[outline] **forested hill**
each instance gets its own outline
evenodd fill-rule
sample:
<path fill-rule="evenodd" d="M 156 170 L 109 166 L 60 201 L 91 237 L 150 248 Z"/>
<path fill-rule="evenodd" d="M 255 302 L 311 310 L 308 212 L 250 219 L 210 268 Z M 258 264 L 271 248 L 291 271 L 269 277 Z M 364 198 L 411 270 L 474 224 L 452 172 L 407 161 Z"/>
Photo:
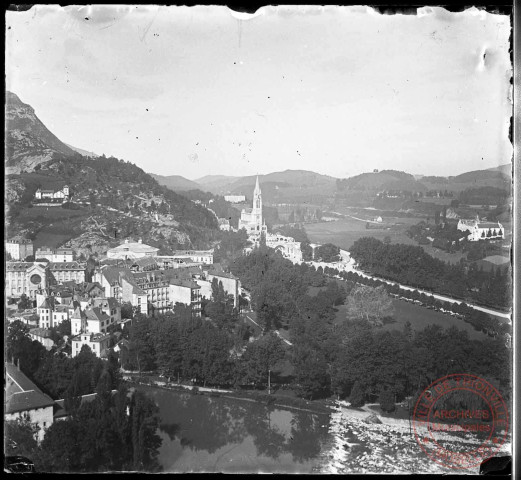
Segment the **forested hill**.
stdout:
<path fill-rule="evenodd" d="M 9 234 L 21 233 L 36 237 L 40 231 L 59 234 L 72 239 L 87 234 L 86 243 L 81 241 L 75 246 L 81 248 L 88 244 L 105 248 L 118 243 L 125 237 L 141 237 L 145 243 L 159 247 L 167 251 L 177 248 L 208 248 L 218 230 L 217 219 L 209 210 L 162 186 L 142 169 L 131 163 L 112 157 L 85 158 L 80 155 L 68 156 L 55 155 L 54 159 L 36 167 L 36 171 L 7 176 L 7 200 Z M 33 204 L 34 194 L 37 188 L 59 188 L 66 184 L 69 186 L 73 195 L 71 203 L 63 206 L 43 207 Z"/>
<path fill-rule="evenodd" d="M 84 253 L 101 252 L 108 247 L 118 244 L 126 237 L 138 238 L 167 252 L 177 248 L 209 248 L 219 228 L 214 213 L 163 186 L 134 164 L 113 157 L 99 156 L 84 156 L 62 142 L 39 120 L 31 106 L 24 103 L 13 93 L 7 91 L 6 110 L 6 186 L 5 205 L 8 235 L 20 234 L 36 240 L 36 247 L 44 243 L 53 248 L 68 240 L 73 240 L 71 245 Z M 37 189 L 60 189 L 67 184 L 72 192 L 72 201 L 64 205 L 40 206 L 33 199 Z"/>

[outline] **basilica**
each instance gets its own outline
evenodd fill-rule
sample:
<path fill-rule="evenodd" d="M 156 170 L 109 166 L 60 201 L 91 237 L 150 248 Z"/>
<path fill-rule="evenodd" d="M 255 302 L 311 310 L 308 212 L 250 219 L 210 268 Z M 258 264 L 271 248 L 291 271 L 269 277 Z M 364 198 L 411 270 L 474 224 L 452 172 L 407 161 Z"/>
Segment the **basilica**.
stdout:
<path fill-rule="evenodd" d="M 242 209 L 238 227 L 239 229 L 245 229 L 252 246 L 245 249 L 249 251 L 260 245 L 261 237 L 264 236 L 266 242 L 266 246 L 280 252 L 286 258 L 295 263 L 301 263 L 303 260 L 300 243 L 295 241 L 292 237 L 288 237 L 278 234 L 268 233 L 267 228 L 262 216 L 262 196 L 258 178 L 257 176 L 253 197 L 253 208 L 246 208 Z"/>
<path fill-rule="evenodd" d="M 263 232 L 266 236 L 267 228 L 262 217 L 262 195 L 259 183 L 258 177 L 257 175 L 256 183 L 253 195 L 253 208 L 243 208 L 241 212 L 241 217 L 238 225 L 238 229 L 245 229 L 249 236 L 260 237 Z"/>

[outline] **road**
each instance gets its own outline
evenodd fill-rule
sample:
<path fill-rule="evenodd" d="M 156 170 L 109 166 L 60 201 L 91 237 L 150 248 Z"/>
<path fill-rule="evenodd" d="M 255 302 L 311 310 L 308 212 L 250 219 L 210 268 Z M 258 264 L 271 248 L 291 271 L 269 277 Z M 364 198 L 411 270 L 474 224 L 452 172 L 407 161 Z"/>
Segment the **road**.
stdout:
<path fill-rule="evenodd" d="M 329 267 L 338 269 L 340 271 L 351 271 L 360 275 L 366 278 L 370 278 L 382 281 L 391 284 L 397 284 L 400 288 L 411 291 L 416 290 L 421 293 L 431 296 L 439 300 L 458 304 L 462 303 L 462 301 L 424 290 L 400 284 L 396 282 L 390 281 L 374 276 L 366 274 L 355 267 L 355 263 L 348 252 L 344 250 L 340 250 L 341 261 L 329 264 L 321 262 L 305 262 L 314 265 L 315 267 L 322 266 L 322 268 Z M 505 319 L 510 324 L 512 323 L 511 314 L 499 311 L 473 304 L 465 302 L 469 307 L 497 317 L 500 319 Z"/>

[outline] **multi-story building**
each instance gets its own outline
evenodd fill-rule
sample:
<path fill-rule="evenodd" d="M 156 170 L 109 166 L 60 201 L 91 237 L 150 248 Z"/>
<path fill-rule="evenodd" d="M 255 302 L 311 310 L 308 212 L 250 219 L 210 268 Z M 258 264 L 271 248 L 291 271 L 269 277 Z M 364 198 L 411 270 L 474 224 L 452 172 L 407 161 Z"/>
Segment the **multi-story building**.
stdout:
<path fill-rule="evenodd" d="M 226 293 L 233 296 L 234 300 L 234 307 L 237 307 L 239 303 L 239 299 L 241 291 L 241 284 L 239 279 L 232 274 L 220 271 L 213 269 L 209 269 L 206 274 L 206 279 L 211 283 L 215 277 L 218 282 L 222 282 L 223 288 Z"/>
<path fill-rule="evenodd" d="M 53 322 L 54 300 L 51 296 L 44 299 L 42 303 L 37 304 L 37 313 L 39 317 L 39 327 L 45 329 L 53 327 L 52 320 Z"/>
<path fill-rule="evenodd" d="M 86 330 L 86 326 L 87 324 L 86 319 L 86 315 L 85 311 L 78 306 L 70 316 L 71 324 L 71 335 L 77 335 Z"/>
<path fill-rule="evenodd" d="M 23 294 L 32 299 L 36 299 L 36 292 L 42 289 L 46 289 L 49 284 L 49 277 L 46 265 L 38 262 L 14 262 L 8 261 L 6 264 L 6 294 L 7 298 L 14 297 L 18 298 Z"/>
<path fill-rule="evenodd" d="M 34 254 L 34 249 L 33 242 L 28 239 L 20 237 L 14 237 L 6 241 L 6 251 L 10 256 L 12 260 L 20 261 L 25 259 L 25 258 Z"/>
<path fill-rule="evenodd" d="M 189 305 L 192 311 L 192 315 L 197 316 L 201 316 L 201 287 L 197 282 L 187 279 L 174 279 L 176 278 L 170 280 L 170 300 L 172 308 L 178 303 Z"/>
<path fill-rule="evenodd" d="M 85 276 L 86 264 L 80 263 L 73 261 L 75 262 L 52 262 L 48 264 L 49 271 L 53 278 L 57 283 L 61 283 L 70 281 L 74 281 L 76 283 L 85 283 Z"/>
<path fill-rule="evenodd" d="M 103 357 L 105 356 L 110 345 L 110 335 L 102 333 L 95 333 L 81 332 L 80 334 L 73 337 L 72 340 L 72 349 L 71 356 L 74 357 L 80 353 L 83 346 L 87 345 L 97 357 Z"/>
<path fill-rule="evenodd" d="M 72 249 L 66 248 L 51 249 L 45 246 L 36 249 L 35 258 L 38 259 L 46 259 L 50 262 L 62 263 L 74 261 L 74 252 Z"/>
<path fill-rule="evenodd" d="M 91 306 L 95 308 L 99 308 L 105 315 L 109 317 L 109 325 L 115 324 L 121 322 L 121 308 L 118 302 L 113 298 L 93 298 L 90 302 Z"/>

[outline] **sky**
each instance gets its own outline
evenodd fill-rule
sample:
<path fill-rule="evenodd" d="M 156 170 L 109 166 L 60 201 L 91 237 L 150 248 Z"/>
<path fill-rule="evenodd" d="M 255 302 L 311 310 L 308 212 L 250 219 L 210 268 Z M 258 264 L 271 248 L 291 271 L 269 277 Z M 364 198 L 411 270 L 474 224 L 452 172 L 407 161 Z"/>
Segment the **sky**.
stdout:
<path fill-rule="evenodd" d="M 395 169 L 415 174 L 447 176 L 509 163 L 513 150 L 507 134 L 512 111 L 510 79 L 513 73 L 509 54 L 510 18 L 471 8 L 458 14 L 431 7 L 420 8 L 417 15 L 382 15 L 367 7 L 264 7 L 254 15 L 237 14 L 223 6 L 172 7 L 160 6 L 54 6 L 38 5 L 25 12 L 6 11 L 6 87 L 35 109 L 36 116 L 62 141 L 79 148 L 127 160 L 152 173 L 197 179 L 205 175 L 253 175 L 298 168 L 342 178 L 377 169 Z"/>

